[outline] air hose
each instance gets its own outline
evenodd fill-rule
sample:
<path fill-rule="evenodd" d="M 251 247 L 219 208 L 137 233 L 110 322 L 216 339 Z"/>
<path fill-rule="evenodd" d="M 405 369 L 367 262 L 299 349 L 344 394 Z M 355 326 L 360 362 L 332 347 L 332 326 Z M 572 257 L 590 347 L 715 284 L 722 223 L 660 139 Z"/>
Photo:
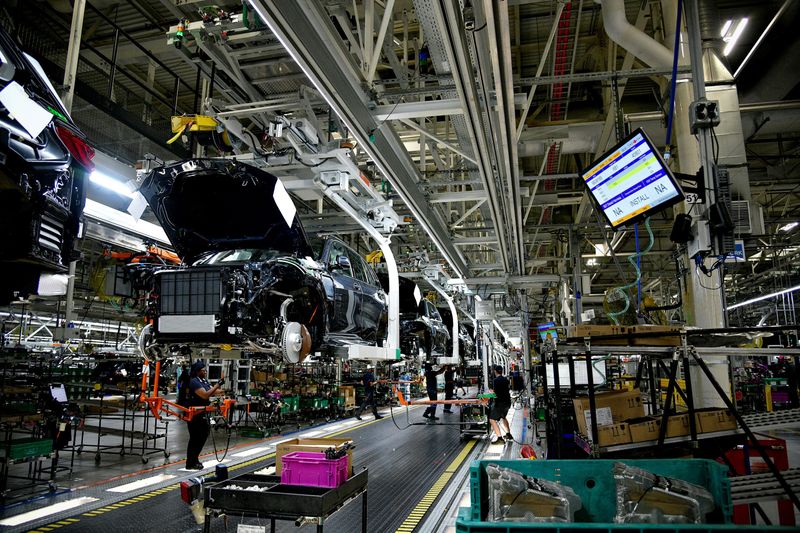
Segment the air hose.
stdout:
<path fill-rule="evenodd" d="M 654 236 L 650 224 L 650 217 L 645 218 L 645 228 L 647 229 L 649 240 L 647 247 L 643 251 L 638 251 L 634 254 L 628 257 L 628 260 L 634 268 L 636 272 L 636 277 L 632 282 L 622 286 L 611 289 L 609 295 L 619 295 L 624 302 L 623 308 L 619 311 L 615 312 L 611 311 L 607 313 L 616 326 L 620 324 L 619 317 L 623 316 L 630 309 L 630 298 L 628 294 L 628 290 L 638 285 L 641 278 L 641 271 L 637 262 L 638 258 L 643 256 L 650 252 L 654 244 Z"/>

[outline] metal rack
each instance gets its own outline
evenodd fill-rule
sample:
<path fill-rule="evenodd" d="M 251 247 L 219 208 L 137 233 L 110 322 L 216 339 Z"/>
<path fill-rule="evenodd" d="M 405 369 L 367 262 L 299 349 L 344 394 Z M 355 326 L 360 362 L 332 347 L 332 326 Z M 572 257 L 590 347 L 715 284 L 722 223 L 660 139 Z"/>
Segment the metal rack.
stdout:
<path fill-rule="evenodd" d="M 592 340 L 629 340 L 640 335 L 591 337 L 575 339 L 583 343 L 558 347 L 546 344 L 542 353 L 541 370 L 546 403 L 549 395 L 547 383 L 547 362 L 553 362 L 555 406 L 560 409 L 561 385 L 558 363 L 560 357 L 564 357 L 568 363 L 570 392 L 575 395 L 575 363 L 582 358 L 587 370 L 589 405 L 591 420 L 591 439 L 575 433 L 575 443 L 590 456 L 646 448 L 658 449 L 667 444 L 687 443 L 696 449 L 700 440 L 745 436 L 764 461 L 777 485 L 784 491 L 796 508 L 800 511 L 800 500 L 792 486 L 778 469 L 753 432 L 756 427 L 784 427 L 788 424 L 800 424 L 800 410 L 796 404 L 798 398 L 794 395 L 795 408 L 787 411 L 743 416 L 718 382 L 704 360 L 704 356 L 758 356 L 779 355 L 793 357 L 796 365 L 800 354 L 800 349 L 794 348 L 765 349 L 747 348 L 700 347 L 689 344 L 687 330 L 680 330 L 680 346 L 592 346 Z M 636 385 L 643 379 L 645 370 L 650 383 L 651 405 L 656 407 L 654 367 L 658 366 L 667 371 L 668 383 L 666 398 L 662 406 L 661 421 L 658 440 L 604 447 L 595 446 L 599 439 L 592 366 L 592 353 L 642 355 L 637 372 Z M 689 362 L 694 363 L 710 382 L 719 397 L 736 420 L 739 429 L 698 435 L 695 418 L 695 410 L 691 379 L 685 379 L 685 390 L 677 384 L 678 367 L 682 366 L 685 376 L 689 376 Z M 667 424 L 676 394 L 684 400 L 689 413 L 690 435 L 666 439 Z M 560 457 L 562 436 L 561 427 L 562 413 L 557 411 L 554 415 L 556 435 L 555 453 Z M 691 334 L 717 333 L 728 330 L 693 330 Z M 645 334 L 640 337 L 677 336 L 676 332 L 665 334 Z M 795 331 L 797 326 L 786 328 L 766 328 Z M 668 369 L 664 361 L 669 361 Z"/>

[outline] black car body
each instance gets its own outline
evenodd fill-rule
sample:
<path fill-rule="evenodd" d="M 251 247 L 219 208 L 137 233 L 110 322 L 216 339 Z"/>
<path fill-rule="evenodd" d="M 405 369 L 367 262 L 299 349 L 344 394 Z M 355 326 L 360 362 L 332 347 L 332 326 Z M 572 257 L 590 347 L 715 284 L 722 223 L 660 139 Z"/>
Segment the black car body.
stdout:
<path fill-rule="evenodd" d="M 421 349 L 427 357 L 444 355 L 450 342 L 450 334 L 435 306 L 428 300 L 423 297 L 415 281 L 399 276 L 400 337 L 401 353 L 416 357 Z M 387 292 L 389 282 L 387 274 L 380 274 L 381 283 Z"/>
<path fill-rule="evenodd" d="M 92 168 L 91 159 L 94 153 L 81 132 L 71 119 L 37 61 L 22 51 L 4 30 L 0 27 L 0 91 L 17 89 L 24 104 L 22 108 L 10 109 L 0 103 L 0 243 L 0 304 L 9 300 L 14 292 L 25 295 L 37 292 L 40 275 L 44 273 L 65 273 L 69 263 L 78 258 L 75 246 L 85 199 L 85 181 Z M 20 118 L 23 109 L 32 110 L 45 116 L 52 115 L 52 120 L 36 135 L 25 128 Z"/>
<path fill-rule="evenodd" d="M 465 361 L 471 359 L 475 358 L 475 344 L 473 336 L 470 332 L 470 328 L 463 324 L 458 323 L 459 333 L 459 352 L 461 359 Z M 452 314 L 449 308 L 442 307 L 438 309 L 444 323 L 450 332 L 452 332 Z M 447 345 L 447 357 L 452 357 L 452 342 Z"/>
<path fill-rule="evenodd" d="M 147 313 L 153 324 L 155 338 L 159 344 L 228 345 L 251 351 L 281 354 L 291 361 L 302 359 L 308 352 L 356 343 L 376 344 L 382 340 L 386 322 L 386 298 L 373 271 L 359 255 L 336 238 L 322 241 L 315 254 L 287 194 L 276 177 L 255 167 L 227 160 L 193 159 L 155 169 L 144 178 L 140 189 L 186 267 L 161 269 L 154 272 Z"/>

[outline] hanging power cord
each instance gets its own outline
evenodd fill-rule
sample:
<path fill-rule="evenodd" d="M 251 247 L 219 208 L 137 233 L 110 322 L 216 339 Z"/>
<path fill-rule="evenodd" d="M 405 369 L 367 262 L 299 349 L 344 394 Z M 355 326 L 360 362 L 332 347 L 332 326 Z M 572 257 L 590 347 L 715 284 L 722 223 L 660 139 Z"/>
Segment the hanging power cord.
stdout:
<path fill-rule="evenodd" d="M 610 293 L 619 295 L 624 302 L 622 310 L 616 312 L 612 311 L 608 311 L 608 315 L 615 325 L 620 325 L 619 318 L 629 310 L 630 306 L 630 298 L 628 295 L 628 290 L 636 286 L 641 278 L 641 271 L 637 263 L 637 259 L 647 254 L 652 250 L 654 243 L 654 237 L 650 223 L 650 217 L 645 218 L 645 228 L 647 229 L 649 240 L 647 247 L 642 251 L 628 257 L 628 261 L 634 268 L 636 272 L 636 277 L 632 282 L 622 286 L 611 289 Z"/>

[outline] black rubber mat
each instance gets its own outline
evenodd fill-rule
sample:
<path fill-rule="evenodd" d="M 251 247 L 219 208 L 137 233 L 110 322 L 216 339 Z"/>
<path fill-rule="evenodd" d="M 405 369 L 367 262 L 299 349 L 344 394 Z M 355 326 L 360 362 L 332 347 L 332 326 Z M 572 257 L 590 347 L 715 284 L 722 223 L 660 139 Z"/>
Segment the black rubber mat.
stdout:
<path fill-rule="evenodd" d="M 388 416 L 384 420 L 351 430 L 340 436 L 353 438 L 356 448 L 354 455 L 354 469 L 367 468 L 369 472 L 368 495 L 368 532 L 395 531 L 405 519 L 463 447 L 457 426 L 414 426 L 399 431 Z M 150 498 L 114 509 L 97 516 L 74 515 L 79 521 L 52 530 L 60 532 L 113 533 L 158 531 L 169 532 L 190 532 L 203 530 L 195 522 L 188 507 L 180 498 L 180 489 L 172 489 Z M 361 503 L 358 499 L 329 518 L 325 525 L 325 532 L 360 532 L 361 516 Z M 269 525 L 269 520 L 229 517 L 213 519 L 211 531 L 216 532 L 235 532 L 238 523 Z M 293 522 L 278 522 L 278 531 L 308 532 L 316 531 L 315 526 L 296 527 Z M 263 468 L 275 460 L 268 459 L 231 473 L 232 476 Z M 405 415 L 401 423 L 396 409 L 395 414 L 401 427 L 405 426 Z M 412 421 L 423 421 L 417 413 Z"/>

